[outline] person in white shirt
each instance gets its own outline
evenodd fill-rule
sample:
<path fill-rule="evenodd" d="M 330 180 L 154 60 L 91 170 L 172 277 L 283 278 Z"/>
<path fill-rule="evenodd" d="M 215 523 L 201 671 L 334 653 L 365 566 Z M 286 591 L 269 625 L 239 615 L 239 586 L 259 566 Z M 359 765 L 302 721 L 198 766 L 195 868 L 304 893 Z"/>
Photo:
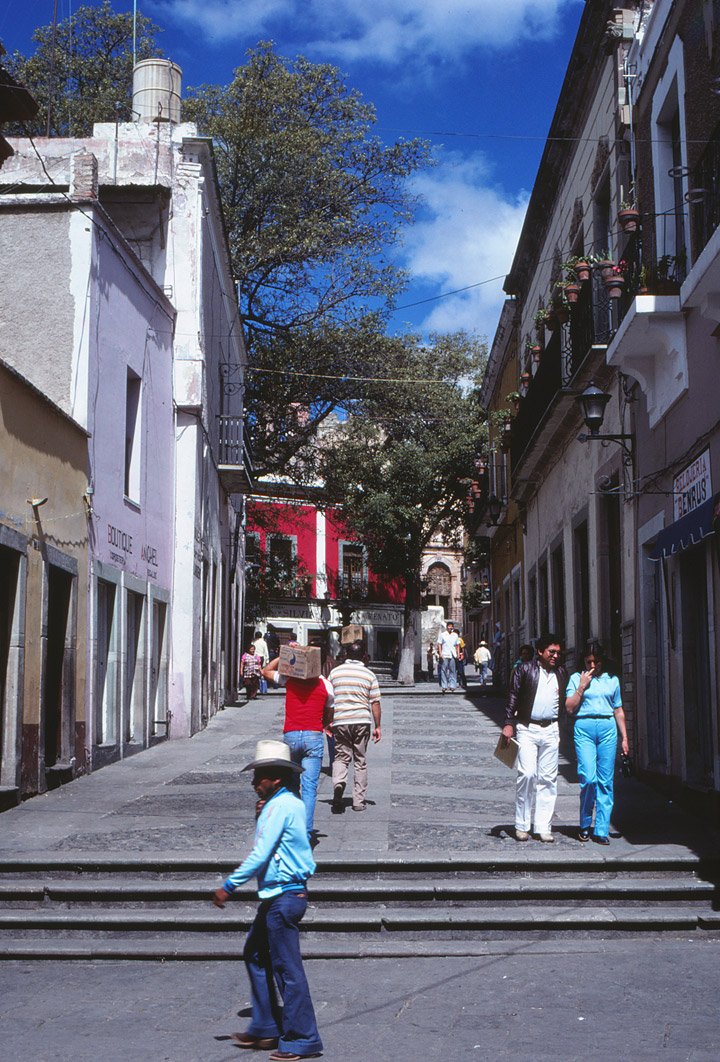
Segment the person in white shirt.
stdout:
<path fill-rule="evenodd" d="M 527 841 L 530 836 L 534 802 L 534 831 L 544 843 L 554 842 L 551 825 L 556 800 L 559 751 L 559 735 L 558 716 L 560 706 L 565 704 L 565 695 L 568 679 L 566 669 L 558 664 L 562 649 L 559 639 L 555 635 L 549 634 L 538 639 L 536 659 L 519 665 L 513 674 L 502 735 L 506 744 L 515 734 L 518 744 L 515 819 L 515 836 L 518 841 Z"/>
<path fill-rule="evenodd" d="M 456 664 L 460 643 L 460 638 L 454 629 L 454 623 L 448 620 L 445 631 L 441 631 L 438 640 L 438 651 L 440 659 L 439 667 L 441 688 L 443 693 L 450 691 L 454 693 L 457 687 Z"/>

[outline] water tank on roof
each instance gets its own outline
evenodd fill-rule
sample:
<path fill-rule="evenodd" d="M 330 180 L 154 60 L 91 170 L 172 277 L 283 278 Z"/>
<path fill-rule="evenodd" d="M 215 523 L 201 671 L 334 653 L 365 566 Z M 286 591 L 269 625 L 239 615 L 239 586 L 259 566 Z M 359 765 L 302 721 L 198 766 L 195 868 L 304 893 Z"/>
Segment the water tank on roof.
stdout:
<path fill-rule="evenodd" d="M 157 121 L 178 123 L 180 119 L 181 101 L 181 80 L 182 70 L 178 65 L 166 59 L 154 58 L 138 62 L 133 69 L 133 116 L 136 121 L 147 122 Z"/>

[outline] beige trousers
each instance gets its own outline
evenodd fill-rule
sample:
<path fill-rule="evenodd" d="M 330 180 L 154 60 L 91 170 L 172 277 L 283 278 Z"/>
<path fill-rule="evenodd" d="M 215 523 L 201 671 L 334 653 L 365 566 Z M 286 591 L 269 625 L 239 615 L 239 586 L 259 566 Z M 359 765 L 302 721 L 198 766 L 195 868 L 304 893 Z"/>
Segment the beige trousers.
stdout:
<path fill-rule="evenodd" d="M 335 741 L 335 753 L 332 772 L 333 786 L 346 784 L 351 760 L 354 765 L 353 790 L 353 807 L 364 805 L 367 789 L 367 769 L 366 752 L 370 736 L 370 724 L 353 724 L 344 726 L 340 725 L 333 728 L 333 734 Z"/>

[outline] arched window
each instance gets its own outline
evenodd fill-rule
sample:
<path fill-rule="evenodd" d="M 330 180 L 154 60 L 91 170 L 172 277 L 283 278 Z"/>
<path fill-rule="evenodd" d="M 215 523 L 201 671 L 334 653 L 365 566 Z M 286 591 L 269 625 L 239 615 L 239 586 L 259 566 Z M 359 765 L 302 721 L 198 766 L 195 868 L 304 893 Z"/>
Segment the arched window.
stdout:
<path fill-rule="evenodd" d="M 449 568 L 445 565 L 440 563 L 434 563 L 428 570 L 426 576 L 427 584 L 423 600 L 426 605 L 438 605 L 443 608 L 445 615 L 449 615 L 451 599 L 451 576 Z"/>

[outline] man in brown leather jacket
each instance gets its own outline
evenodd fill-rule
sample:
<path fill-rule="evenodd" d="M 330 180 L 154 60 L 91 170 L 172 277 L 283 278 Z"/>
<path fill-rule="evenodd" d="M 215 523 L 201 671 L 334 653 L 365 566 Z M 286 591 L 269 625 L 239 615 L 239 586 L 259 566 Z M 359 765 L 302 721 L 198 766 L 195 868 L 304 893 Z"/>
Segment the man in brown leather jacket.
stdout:
<path fill-rule="evenodd" d="M 557 663 L 562 650 L 560 640 L 552 633 L 538 639 L 536 658 L 517 667 L 512 679 L 506 710 L 506 721 L 502 733 L 506 742 L 515 735 L 518 743 L 515 819 L 515 832 L 517 841 L 528 841 L 531 832 L 533 801 L 535 797 L 534 824 L 535 832 L 544 843 L 554 842 L 551 825 L 557 794 L 559 739 L 558 717 L 560 708 L 564 703 L 568 676 L 566 670 Z"/>

